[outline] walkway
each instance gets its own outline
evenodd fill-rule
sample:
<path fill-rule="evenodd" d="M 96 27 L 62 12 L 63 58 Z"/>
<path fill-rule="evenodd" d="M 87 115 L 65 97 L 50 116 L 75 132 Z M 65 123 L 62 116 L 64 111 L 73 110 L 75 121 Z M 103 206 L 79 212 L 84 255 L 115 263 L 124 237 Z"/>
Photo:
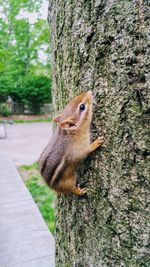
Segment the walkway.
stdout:
<path fill-rule="evenodd" d="M 54 267 L 54 239 L 52 235 L 49 231 L 39 211 L 30 194 L 21 179 L 14 165 L 8 155 L 0 152 L 0 267 Z"/>
<path fill-rule="evenodd" d="M 12 125 L 6 124 L 7 135 L 7 139 L 0 139 L 0 151 L 4 151 L 8 153 L 15 164 L 17 166 L 25 165 L 29 165 L 33 163 L 38 160 L 40 155 L 42 151 L 49 141 L 52 133 L 52 124 L 50 123 L 40 122 L 42 123 L 30 123 L 16 124 Z M 3 134 L 0 128 L 0 137 Z"/>

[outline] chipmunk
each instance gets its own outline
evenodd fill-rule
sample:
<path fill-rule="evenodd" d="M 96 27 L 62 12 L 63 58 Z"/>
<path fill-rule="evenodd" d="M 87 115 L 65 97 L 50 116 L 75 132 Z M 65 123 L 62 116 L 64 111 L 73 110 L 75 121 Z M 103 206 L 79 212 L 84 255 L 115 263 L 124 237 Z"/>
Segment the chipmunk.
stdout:
<path fill-rule="evenodd" d="M 47 184 L 58 193 L 67 193 L 71 192 L 78 195 L 82 195 L 86 193 L 86 189 L 76 185 L 76 170 L 78 165 L 80 161 L 86 157 L 92 152 L 94 151 L 104 143 L 104 137 L 99 137 L 90 145 L 90 126 L 92 118 L 92 110 L 93 100 L 92 91 L 87 91 L 89 92 L 84 92 L 77 96 L 72 99 L 67 105 L 60 115 L 54 118 L 54 122 L 58 124 L 56 131 L 50 142 L 41 155 L 40 160 L 40 168 L 41 174 L 44 178 Z"/>

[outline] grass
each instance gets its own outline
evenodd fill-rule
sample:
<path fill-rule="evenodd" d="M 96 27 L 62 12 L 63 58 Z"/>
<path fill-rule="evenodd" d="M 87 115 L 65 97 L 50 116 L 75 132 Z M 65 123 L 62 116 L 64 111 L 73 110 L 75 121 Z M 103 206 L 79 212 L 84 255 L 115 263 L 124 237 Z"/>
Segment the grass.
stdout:
<path fill-rule="evenodd" d="M 22 123 L 26 123 L 41 122 L 52 122 L 52 118 L 38 118 L 36 119 L 10 119 L 10 121 L 14 121 L 12 122 L 18 124 Z M 4 121 L 9 123 L 9 120 L 0 120 L 0 123 L 4 122 Z"/>
<path fill-rule="evenodd" d="M 31 165 L 24 165 L 19 168 L 19 171 L 22 176 L 25 180 L 25 183 L 30 192 L 40 211 L 45 221 L 48 226 L 49 230 L 53 233 L 55 232 L 55 208 L 56 194 L 50 189 L 48 187 L 43 181 L 43 179 L 40 174 L 38 170 L 38 165 L 39 164 L 35 163 Z M 26 179 L 25 176 L 25 172 L 26 174 Z"/>
<path fill-rule="evenodd" d="M 12 121 L 15 123 L 27 123 L 40 122 L 50 122 L 53 120 L 50 118 L 44 118 L 42 119 L 38 118 L 40 119 L 26 120 L 21 119 L 23 120 L 20 119 Z"/>
<path fill-rule="evenodd" d="M 31 170 L 36 171 L 34 170 L 38 171 L 39 167 L 38 163 L 36 162 L 31 165 L 23 165 L 18 169 L 21 170 Z"/>

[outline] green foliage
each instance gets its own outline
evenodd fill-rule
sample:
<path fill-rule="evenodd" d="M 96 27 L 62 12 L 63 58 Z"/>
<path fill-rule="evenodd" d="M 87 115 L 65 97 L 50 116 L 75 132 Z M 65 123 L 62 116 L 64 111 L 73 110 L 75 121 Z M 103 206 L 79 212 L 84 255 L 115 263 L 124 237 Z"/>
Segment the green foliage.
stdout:
<path fill-rule="evenodd" d="M 43 105 L 45 103 L 51 102 L 50 87 L 50 83 L 49 79 L 45 76 L 37 76 L 29 75 L 31 76 L 26 76 L 24 80 L 24 88 L 23 90 L 19 92 L 19 94 L 21 97 L 22 102 L 24 102 L 28 104 L 33 114 L 38 114 L 40 111 L 40 109 Z"/>
<path fill-rule="evenodd" d="M 10 111 L 7 105 L 8 104 L 3 103 L 1 104 L 0 105 L 0 114 L 5 117 L 8 117 L 10 115 Z"/>
<path fill-rule="evenodd" d="M 50 91 L 51 89 L 51 83 L 49 80 L 50 74 L 49 53 L 50 55 L 49 46 L 49 32 L 47 22 L 39 17 L 38 9 L 41 5 L 41 0 L 7 0 L 1 3 L 0 18 L 0 31 L 1 29 L 0 48 L 0 102 L 3 102 L 7 100 L 8 96 L 12 97 L 14 101 L 25 103 L 29 104 L 34 113 L 38 113 L 40 109 L 40 106 L 47 102 L 51 101 Z M 30 19 L 35 13 L 38 19 L 31 23 Z M 30 13 L 36 11 L 37 12 L 32 14 Z M 20 15 L 25 14 L 27 15 Z"/>
<path fill-rule="evenodd" d="M 49 78 L 47 76 L 43 75 L 27 74 L 29 75 L 24 76 L 20 76 L 16 82 L 15 80 L 11 81 L 13 77 L 10 77 L 10 81 L 8 76 L 0 76 L 0 101 L 3 102 L 7 100 L 9 94 L 14 101 L 17 101 L 23 103 L 28 104 L 33 114 L 37 114 L 40 112 L 40 108 L 42 107 L 44 103 L 50 103 L 51 101 L 51 92 L 50 90 L 51 86 L 51 82 Z"/>
<path fill-rule="evenodd" d="M 20 167 L 20 171 L 24 170 L 29 171 L 30 171 L 30 173 L 26 182 L 26 185 L 35 201 L 42 215 L 48 226 L 49 229 L 53 234 L 55 230 L 55 208 L 56 194 L 51 190 L 44 184 L 43 180 L 38 171 L 38 164 L 36 163 L 34 164 Z"/>

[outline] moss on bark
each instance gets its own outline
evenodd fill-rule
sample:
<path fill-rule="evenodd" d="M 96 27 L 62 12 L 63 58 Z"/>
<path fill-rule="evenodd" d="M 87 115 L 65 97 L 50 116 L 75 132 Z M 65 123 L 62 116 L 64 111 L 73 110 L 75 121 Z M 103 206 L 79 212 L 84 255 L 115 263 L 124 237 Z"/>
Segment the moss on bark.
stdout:
<path fill-rule="evenodd" d="M 82 91 L 92 90 L 95 95 L 96 101 L 93 118 L 92 129 L 92 138 L 102 134 L 107 138 L 107 145 L 92 155 L 80 166 L 78 175 L 79 179 L 88 189 L 87 197 L 79 197 L 72 195 L 58 197 L 57 208 L 56 251 L 56 267 L 63 267 L 99 267 L 103 266 L 120 267 L 135 267 L 150 266 L 150 219 L 150 164 L 148 164 L 150 156 L 149 131 L 150 97 L 149 91 L 148 24 L 148 1 L 97 0 L 93 1 L 84 0 L 80 1 L 74 0 L 59 1 L 51 0 L 49 7 L 49 21 L 52 34 L 53 64 L 53 85 L 54 99 L 57 109 L 61 109 L 68 101 L 73 96 Z"/>

